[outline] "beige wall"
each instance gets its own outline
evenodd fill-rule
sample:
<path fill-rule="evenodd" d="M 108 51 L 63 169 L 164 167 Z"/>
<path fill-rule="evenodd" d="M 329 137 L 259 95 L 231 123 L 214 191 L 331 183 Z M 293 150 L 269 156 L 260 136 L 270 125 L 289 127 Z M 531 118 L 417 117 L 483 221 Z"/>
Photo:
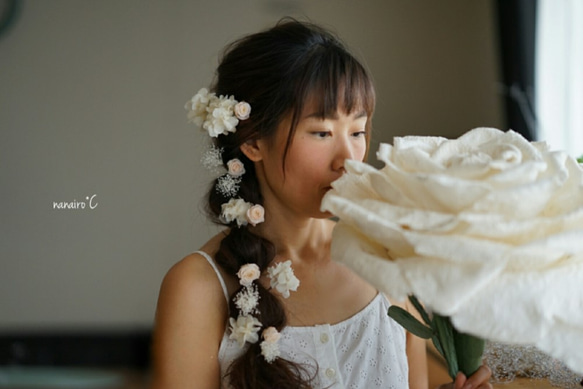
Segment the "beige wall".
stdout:
<path fill-rule="evenodd" d="M 26 0 L 15 26 L 0 39 L 0 331 L 13 328 L 150 327 L 159 284 L 170 265 L 202 244 L 216 230 L 206 225 L 200 210 L 200 199 L 211 177 L 199 165 L 202 135 L 186 123 L 183 104 L 197 89 L 210 83 L 219 50 L 231 39 L 273 24 L 279 17 L 288 14 L 310 18 L 337 31 L 372 71 L 378 98 L 373 149 L 379 141 L 390 142 L 394 135 L 417 134 L 455 136 L 475 126 L 501 126 L 491 0 L 392 0 L 328 1 L 300 0 L 208 1 Z M 87 202 L 86 209 L 53 210 L 53 202 L 73 202 Z M 86 197 L 95 195 L 96 208 L 90 209 Z"/>

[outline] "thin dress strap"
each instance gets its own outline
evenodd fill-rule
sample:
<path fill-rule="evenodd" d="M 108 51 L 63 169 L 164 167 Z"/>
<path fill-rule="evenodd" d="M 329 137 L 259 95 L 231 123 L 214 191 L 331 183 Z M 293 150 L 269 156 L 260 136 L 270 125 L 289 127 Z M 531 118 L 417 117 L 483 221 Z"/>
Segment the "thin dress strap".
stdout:
<path fill-rule="evenodd" d="M 220 282 L 227 304 L 228 307 L 229 305 L 229 297 L 227 288 L 223 278 L 216 264 L 209 254 L 205 253 L 207 252 L 200 251 L 196 251 L 195 253 L 202 255 L 212 267 L 214 270 Z"/>

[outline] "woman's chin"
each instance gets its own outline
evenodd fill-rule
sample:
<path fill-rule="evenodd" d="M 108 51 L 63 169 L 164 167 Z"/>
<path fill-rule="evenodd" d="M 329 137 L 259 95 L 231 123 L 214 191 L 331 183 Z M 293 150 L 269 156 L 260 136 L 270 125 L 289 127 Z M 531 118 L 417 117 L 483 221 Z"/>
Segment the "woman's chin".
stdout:
<path fill-rule="evenodd" d="M 320 211 L 314 218 L 323 219 L 327 219 L 334 218 L 334 215 L 331 213 L 327 211 L 325 212 Z"/>

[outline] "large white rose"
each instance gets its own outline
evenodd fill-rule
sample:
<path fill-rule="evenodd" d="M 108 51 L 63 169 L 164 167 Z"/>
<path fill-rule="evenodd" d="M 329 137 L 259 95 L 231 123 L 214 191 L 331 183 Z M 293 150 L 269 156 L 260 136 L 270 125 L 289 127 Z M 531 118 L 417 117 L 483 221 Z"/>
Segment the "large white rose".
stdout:
<path fill-rule="evenodd" d="M 583 170 L 576 160 L 561 152 L 550 151 L 545 143 L 530 143 L 517 133 L 489 128 L 477 128 L 454 140 L 437 137 L 395 137 L 394 146 L 382 144 L 376 156 L 386 165 L 379 170 L 360 162 L 346 161 L 346 175 L 335 182 L 323 200 L 322 209 L 339 216 L 340 220 L 334 231 L 332 254 L 334 258 L 348 265 L 390 296 L 400 300 L 413 293 L 432 310 L 450 317 L 458 330 L 488 339 L 504 342 L 531 344 L 564 361 L 575 371 L 583 373 L 583 226 Z"/>

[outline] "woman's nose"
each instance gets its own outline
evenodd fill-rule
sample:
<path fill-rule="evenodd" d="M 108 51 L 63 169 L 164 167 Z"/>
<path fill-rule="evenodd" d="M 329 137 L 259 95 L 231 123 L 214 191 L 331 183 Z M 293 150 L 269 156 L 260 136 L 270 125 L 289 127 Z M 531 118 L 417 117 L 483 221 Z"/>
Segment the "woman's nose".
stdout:
<path fill-rule="evenodd" d="M 355 155 L 355 150 L 349 139 L 340 139 L 337 144 L 336 151 L 334 158 L 333 164 L 333 168 L 335 171 L 340 170 L 344 171 L 344 163 L 346 159 L 354 159 Z"/>

